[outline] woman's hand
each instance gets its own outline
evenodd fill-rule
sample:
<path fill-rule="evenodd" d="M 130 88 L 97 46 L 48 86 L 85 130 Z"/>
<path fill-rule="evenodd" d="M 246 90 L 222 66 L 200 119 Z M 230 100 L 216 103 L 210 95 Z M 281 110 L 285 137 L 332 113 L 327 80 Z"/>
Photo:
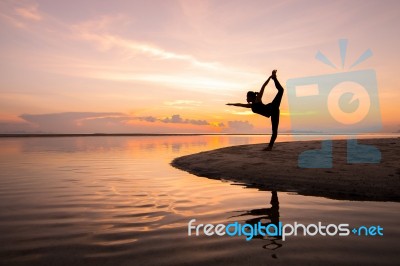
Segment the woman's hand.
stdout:
<path fill-rule="evenodd" d="M 252 105 L 250 104 L 234 103 L 228 103 L 225 105 L 228 105 L 240 107 L 251 108 Z"/>
<path fill-rule="evenodd" d="M 276 69 L 272 71 L 272 73 L 271 77 L 274 78 L 276 77 L 277 70 Z"/>

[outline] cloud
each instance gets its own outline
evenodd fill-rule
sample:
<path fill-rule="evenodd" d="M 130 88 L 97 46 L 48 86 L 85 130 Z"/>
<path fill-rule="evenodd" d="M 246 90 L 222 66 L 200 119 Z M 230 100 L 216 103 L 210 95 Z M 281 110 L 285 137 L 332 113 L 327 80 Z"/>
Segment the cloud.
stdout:
<path fill-rule="evenodd" d="M 202 125 L 210 125 L 212 124 L 205 120 L 183 119 L 179 114 L 175 114 L 170 117 L 168 117 L 161 119 L 157 118 L 153 116 L 135 117 L 134 118 L 134 119 L 142 121 L 151 122 L 173 123 L 176 124 L 183 124 Z"/>
<path fill-rule="evenodd" d="M 231 110 L 227 109 L 226 111 L 225 109 L 225 112 L 230 113 L 236 115 L 254 115 L 254 113 L 250 110 L 241 111 Z"/>
<path fill-rule="evenodd" d="M 86 64 L 89 67 L 83 71 L 73 73 L 76 75 L 83 75 L 90 78 L 102 79 L 118 81 L 131 81 L 151 83 L 155 83 L 177 87 L 197 89 L 200 88 L 212 89 L 221 88 L 229 90 L 238 90 L 250 85 L 255 80 L 264 79 L 264 75 L 259 74 L 232 67 L 217 61 L 204 60 L 199 59 L 197 55 L 184 52 L 173 51 L 174 48 L 167 48 L 162 44 L 157 41 L 145 41 L 130 37 L 126 37 L 122 32 L 127 28 L 131 28 L 133 23 L 130 18 L 121 15 L 117 16 L 108 15 L 86 21 L 70 26 L 71 36 L 76 39 L 82 40 L 91 44 L 98 48 L 98 50 L 104 53 L 113 53 L 115 60 L 121 65 L 120 59 L 125 67 L 123 70 L 115 71 L 111 68 L 99 69 L 96 62 L 93 67 Z"/>
<path fill-rule="evenodd" d="M 240 121 L 234 120 L 236 121 L 228 121 L 228 126 L 226 130 L 226 131 L 230 132 L 241 133 L 248 133 L 252 131 L 254 127 L 252 124 L 247 121 Z"/>
<path fill-rule="evenodd" d="M 210 123 L 205 120 L 201 120 L 185 119 L 181 118 L 180 115 L 176 114 L 169 118 L 169 117 L 162 119 L 161 121 L 165 123 L 176 123 L 185 124 L 202 125 L 210 125 Z"/>
<path fill-rule="evenodd" d="M 0 133 L 4 134 L 27 133 L 38 132 L 38 128 L 31 124 L 32 123 L 24 122 L 2 121 L 0 121 Z"/>
<path fill-rule="evenodd" d="M 14 6 L 8 7 L 6 11 L 1 11 L 2 4 L 0 0 L 0 17 L 17 27 L 31 30 L 31 38 L 35 38 L 35 42 L 50 43 L 49 48 L 29 53 L 29 61 L 26 56 L 28 49 L 19 53 L 15 52 L 13 57 L 21 57 L 17 61 L 23 61 L 25 67 L 31 62 L 35 62 L 31 67 L 49 72 L 63 75 L 69 77 L 82 77 L 96 80 L 119 81 L 171 87 L 175 89 L 195 90 L 204 89 L 212 90 L 215 92 L 236 91 L 249 86 L 264 76 L 220 61 L 216 57 L 202 56 L 203 51 L 187 49 L 182 50 L 180 46 L 173 45 L 169 42 L 163 42 L 161 37 L 144 39 L 140 33 L 134 34 L 138 22 L 129 15 L 111 15 L 95 16 L 71 25 L 58 16 L 39 11 L 36 5 Z M 168 32 L 159 33 L 174 42 L 179 42 L 170 36 Z M 173 105 L 180 109 L 187 108 L 186 105 Z M 37 21 L 42 23 L 31 23 Z"/>
<path fill-rule="evenodd" d="M 43 16 L 39 13 L 37 4 L 27 4 L 20 1 L 0 1 L 0 18 L 4 20 L 13 26 L 22 29 L 27 29 L 29 23 L 36 22 L 43 20 Z"/>
<path fill-rule="evenodd" d="M 191 65 L 212 70 L 218 69 L 221 65 L 216 62 L 201 61 L 194 56 L 189 54 L 178 53 L 166 50 L 154 44 L 148 43 L 126 38 L 113 33 L 110 33 L 109 28 L 114 28 L 123 24 L 128 24 L 127 19 L 122 16 L 104 16 L 99 19 L 88 21 L 72 26 L 73 31 L 84 40 L 90 41 L 95 44 L 103 50 L 109 50 L 115 48 L 123 49 L 128 54 L 133 57 L 138 54 L 143 54 L 148 56 L 155 57 L 161 60 L 177 60 L 186 62 L 191 64 Z"/>
<path fill-rule="evenodd" d="M 65 112 L 64 113 L 60 113 L 38 114 L 23 114 L 19 117 L 29 122 L 40 124 L 43 123 L 48 123 L 57 122 L 61 120 L 65 122 L 68 121 L 68 122 L 75 121 L 79 121 L 87 119 L 99 118 L 110 117 L 116 117 L 127 116 L 122 113 L 112 112 Z"/>
<path fill-rule="evenodd" d="M 177 100 L 173 101 L 167 101 L 163 103 L 168 106 L 173 106 L 177 108 L 183 109 L 184 108 L 197 107 L 201 105 L 202 103 L 201 101 L 191 100 Z"/>
<path fill-rule="evenodd" d="M 164 118 L 158 118 L 154 116 L 137 116 L 116 112 L 65 112 L 63 113 L 35 114 L 23 114 L 18 116 L 25 121 L 19 122 L 14 122 L 0 121 L 0 133 L 36 133 L 40 132 L 49 133 L 157 133 L 180 132 L 184 133 L 191 132 L 200 132 L 204 133 L 211 132 L 224 128 L 223 122 L 210 122 L 206 120 L 200 120 L 184 118 L 177 114 Z"/>
<path fill-rule="evenodd" d="M 145 116 L 143 117 L 136 117 L 134 118 L 141 121 L 154 122 L 158 121 L 159 120 L 155 117 L 151 116 Z"/>
<path fill-rule="evenodd" d="M 116 121 L 126 121 L 130 119 L 130 117 L 122 113 L 110 112 L 67 112 L 63 113 L 35 114 L 23 114 L 18 117 L 36 126 L 40 131 L 49 132 L 63 132 L 67 133 L 80 131 L 90 131 L 90 127 L 87 125 L 94 124 L 95 119 L 96 121 L 103 120 L 101 124 L 104 126 L 106 124 L 105 121 L 110 122 L 111 120 Z"/>
<path fill-rule="evenodd" d="M 15 8 L 15 11 L 19 16 L 24 18 L 25 19 L 34 21 L 38 21 L 42 20 L 42 17 L 39 12 L 38 9 L 37 5 L 31 5 L 29 6 Z"/>

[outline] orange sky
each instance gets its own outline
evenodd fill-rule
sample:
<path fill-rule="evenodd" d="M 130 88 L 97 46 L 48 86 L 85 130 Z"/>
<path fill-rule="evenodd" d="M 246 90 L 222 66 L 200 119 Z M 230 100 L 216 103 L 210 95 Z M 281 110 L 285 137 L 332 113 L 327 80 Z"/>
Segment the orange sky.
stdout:
<path fill-rule="evenodd" d="M 1 1 L 0 9 L 0 133 L 31 132 L 44 132 L 89 133 L 93 132 L 172 133 L 213 133 L 220 132 L 241 133 L 270 132 L 270 120 L 254 114 L 248 109 L 226 106 L 227 102 L 244 102 L 247 90 L 258 90 L 273 69 L 278 69 L 278 76 L 284 87 L 289 79 L 371 69 L 375 70 L 379 93 L 380 113 L 384 132 L 394 132 L 400 130 L 397 112 L 400 99 L 398 70 L 400 39 L 397 28 L 400 23 L 400 3 L 396 1 L 159 1 L 83 1 L 79 2 L 55 1 Z M 294 113 L 290 106 L 285 92 L 281 107 L 281 132 L 291 130 L 291 119 Z M 342 68 L 338 40 L 347 38 L 348 44 L 344 67 Z M 372 49 L 372 56 L 350 70 L 349 66 L 367 49 Z M 315 59 L 319 50 L 338 68 L 333 68 Z M 270 84 L 263 99 L 265 103 L 272 100 L 277 90 Z"/>

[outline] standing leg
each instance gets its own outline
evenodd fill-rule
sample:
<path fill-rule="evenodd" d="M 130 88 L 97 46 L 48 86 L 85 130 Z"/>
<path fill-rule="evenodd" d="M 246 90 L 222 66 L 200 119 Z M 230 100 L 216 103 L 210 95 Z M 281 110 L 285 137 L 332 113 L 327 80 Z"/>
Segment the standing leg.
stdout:
<path fill-rule="evenodd" d="M 275 76 L 273 79 L 276 87 L 278 91 L 277 95 L 276 95 L 271 104 L 273 109 L 271 116 L 272 133 L 271 136 L 270 141 L 268 147 L 264 150 L 272 150 L 272 148 L 277 137 L 278 133 L 279 120 L 280 112 L 279 108 L 283 94 L 284 90 L 283 88 Z"/>
<path fill-rule="evenodd" d="M 275 109 L 273 113 L 271 116 L 272 133 L 271 135 L 270 142 L 268 146 L 267 150 L 271 150 L 273 146 L 278 134 L 279 118 L 280 114 L 280 110 L 278 108 L 276 111 Z"/>

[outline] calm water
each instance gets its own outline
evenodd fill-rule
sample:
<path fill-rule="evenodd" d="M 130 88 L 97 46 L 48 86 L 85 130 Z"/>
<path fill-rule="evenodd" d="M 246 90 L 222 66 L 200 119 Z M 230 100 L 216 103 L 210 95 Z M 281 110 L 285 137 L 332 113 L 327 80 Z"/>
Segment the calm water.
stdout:
<path fill-rule="evenodd" d="M 399 238 L 400 204 L 391 202 L 362 202 L 340 201 L 316 197 L 307 197 L 289 193 L 264 191 L 191 175 L 169 166 L 173 158 L 192 153 L 233 145 L 265 142 L 265 136 L 164 136 L 160 137 L 71 137 L 49 138 L 0 138 L 0 264 L 39 264 L 70 265 L 79 263 L 92 264 L 126 265 L 239 264 L 252 265 L 291 264 L 350 264 L 360 263 L 370 265 L 397 264 L 400 259 Z M 348 223 L 353 226 L 378 225 L 384 228 L 384 236 L 378 237 L 355 236 L 341 237 L 294 236 L 284 240 L 277 238 L 267 237 L 246 241 L 244 237 L 187 236 L 187 222 L 195 218 L 198 223 L 262 222 L 303 223 Z M 287 136 L 280 136 L 280 140 L 293 140 Z"/>

